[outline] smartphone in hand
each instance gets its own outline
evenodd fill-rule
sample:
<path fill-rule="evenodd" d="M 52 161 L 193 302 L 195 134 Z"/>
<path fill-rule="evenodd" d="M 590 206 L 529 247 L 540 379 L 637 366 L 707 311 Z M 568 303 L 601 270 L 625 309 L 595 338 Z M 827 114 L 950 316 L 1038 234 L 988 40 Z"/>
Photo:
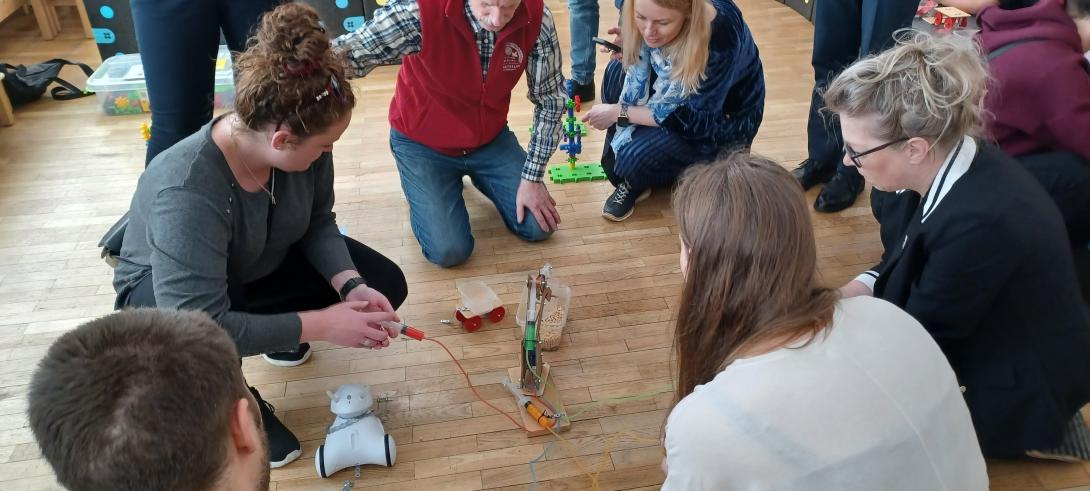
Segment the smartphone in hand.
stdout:
<path fill-rule="evenodd" d="M 614 52 L 618 53 L 622 53 L 622 48 L 619 46 L 600 37 L 592 37 L 593 42 L 602 46 Z"/>

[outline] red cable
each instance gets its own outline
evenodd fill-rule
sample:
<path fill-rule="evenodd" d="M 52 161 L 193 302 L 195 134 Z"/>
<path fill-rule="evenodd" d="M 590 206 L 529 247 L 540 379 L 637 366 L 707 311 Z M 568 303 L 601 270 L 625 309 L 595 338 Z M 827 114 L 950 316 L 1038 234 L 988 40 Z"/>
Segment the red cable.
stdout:
<path fill-rule="evenodd" d="M 444 344 L 437 340 L 432 338 L 424 338 L 430 341 L 434 342 L 445 350 L 457 366 L 465 378 L 470 389 L 479 400 L 505 417 L 513 423 L 517 428 L 525 430 L 524 426 L 517 421 L 505 412 L 501 410 L 483 398 L 473 385 L 469 377 L 467 372 L 460 362 Z"/>

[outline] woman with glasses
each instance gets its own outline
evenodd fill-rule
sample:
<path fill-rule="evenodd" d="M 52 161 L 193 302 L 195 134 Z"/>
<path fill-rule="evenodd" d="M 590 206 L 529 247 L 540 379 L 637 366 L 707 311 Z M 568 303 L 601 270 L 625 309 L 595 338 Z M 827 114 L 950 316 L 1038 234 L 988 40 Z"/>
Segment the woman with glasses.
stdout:
<path fill-rule="evenodd" d="M 839 116 L 846 148 L 845 165 L 855 166 L 875 188 L 871 206 L 880 224 L 884 250 L 880 263 L 840 289 L 843 297 L 872 295 L 898 305 L 922 323 L 943 349 L 960 382 L 985 456 L 1030 456 L 1068 460 L 1088 459 L 1090 437 L 1078 410 L 1090 400 L 1090 314 L 1080 296 L 1062 218 L 1048 194 L 1025 169 L 997 148 L 975 137 L 981 133 L 986 74 L 982 58 L 970 41 L 957 36 L 938 37 L 911 31 L 903 32 L 895 48 L 858 62 L 834 79 L 825 95 L 826 107 Z"/>
<path fill-rule="evenodd" d="M 275 366 L 294 366 L 305 362 L 311 353 L 308 342 L 320 340 L 347 347 L 381 348 L 391 335 L 378 322 L 397 319 L 395 311 L 407 294 L 405 276 L 393 262 L 364 245 L 340 234 L 332 208 L 334 200 L 332 146 L 348 127 L 356 100 L 345 80 L 343 62 L 335 54 L 313 8 L 299 4 L 285 4 L 265 15 L 247 51 L 238 58 L 235 111 L 217 118 L 158 155 L 142 175 L 133 198 L 114 281 L 118 307 L 152 307 L 205 311 L 232 336 L 242 357 L 261 353 Z M 299 441 L 280 423 L 255 391 L 268 437 L 272 468 L 284 465 L 300 456 Z"/>

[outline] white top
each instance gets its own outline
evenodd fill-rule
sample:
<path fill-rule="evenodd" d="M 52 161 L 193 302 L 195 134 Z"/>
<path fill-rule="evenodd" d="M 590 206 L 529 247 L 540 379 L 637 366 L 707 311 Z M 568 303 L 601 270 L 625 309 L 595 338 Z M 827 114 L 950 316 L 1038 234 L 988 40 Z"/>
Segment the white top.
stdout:
<path fill-rule="evenodd" d="M 989 480 L 970 416 L 951 367 L 932 338 L 917 321 L 890 303 L 870 297 L 858 297 L 839 301 L 831 327 L 804 348 L 784 349 L 737 361 L 678 403 L 668 418 L 665 441 L 669 471 L 662 490 L 913 490 L 987 490 Z"/>

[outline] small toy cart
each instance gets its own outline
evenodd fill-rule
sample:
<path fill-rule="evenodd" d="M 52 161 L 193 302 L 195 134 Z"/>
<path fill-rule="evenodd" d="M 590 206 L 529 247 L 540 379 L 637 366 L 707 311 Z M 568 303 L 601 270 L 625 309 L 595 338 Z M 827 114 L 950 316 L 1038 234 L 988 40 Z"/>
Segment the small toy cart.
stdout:
<path fill-rule="evenodd" d="M 457 287 L 460 293 L 462 306 L 458 307 L 455 312 L 455 317 L 467 332 L 475 332 L 483 326 L 483 318 L 487 318 L 493 323 L 498 323 L 504 319 L 506 311 L 496 293 L 484 283 L 479 281 L 460 282 Z"/>

